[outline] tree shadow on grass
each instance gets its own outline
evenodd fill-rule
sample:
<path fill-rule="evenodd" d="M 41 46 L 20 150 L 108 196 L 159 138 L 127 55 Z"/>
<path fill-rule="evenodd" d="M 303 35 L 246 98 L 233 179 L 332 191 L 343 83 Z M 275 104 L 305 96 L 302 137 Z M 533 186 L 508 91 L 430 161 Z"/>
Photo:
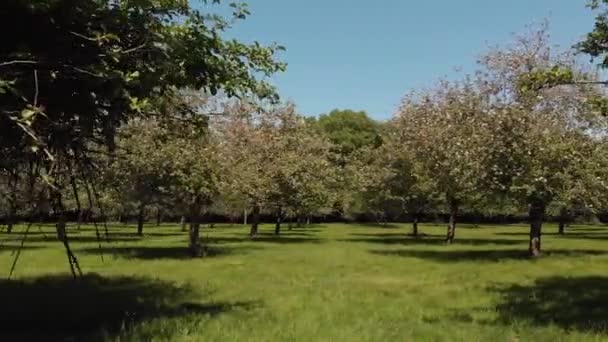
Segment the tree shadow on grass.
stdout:
<path fill-rule="evenodd" d="M 557 232 L 543 233 L 543 236 L 550 236 L 554 238 L 563 239 L 570 239 L 577 240 L 575 239 L 588 240 L 608 240 L 608 230 L 604 233 L 600 233 L 579 231 L 566 231 L 566 234 L 558 234 Z M 528 237 L 530 233 L 524 233 L 509 232 L 505 233 L 496 233 L 496 235 L 509 236 L 515 236 Z"/>
<path fill-rule="evenodd" d="M 608 235 L 596 235 L 593 234 L 589 235 L 584 235 L 570 236 L 566 235 L 564 236 L 560 236 L 560 238 L 565 239 L 570 239 L 574 240 L 578 239 L 583 240 L 595 240 L 608 241 Z"/>
<path fill-rule="evenodd" d="M 144 226 L 143 231 L 143 236 L 183 236 L 188 234 L 187 231 L 182 232 L 180 227 L 171 227 L 172 229 L 168 229 L 170 227 L 164 226 L 159 227 L 157 226 Z M 137 238 L 137 226 L 126 226 L 108 225 L 109 236 L 130 237 Z M 84 233 L 94 235 L 96 231 L 94 226 L 85 226 L 78 230 L 74 226 L 69 232 L 73 234 Z M 105 228 L 102 224 L 98 224 L 99 233 L 105 234 Z"/>
<path fill-rule="evenodd" d="M 9 341 L 13 340 L 50 341 L 68 340 L 81 341 L 113 339 L 141 322 L 158 319 L 196 315 L 217 315 L 231 310 L 254 308 L 256 303 L 198 303 L 200 295 L 190 287 L 184 286 L 179 287 L 173 284 L 150 279 L 129 277 L 107 278 L 96 275 L 86 275 L 85 277 L 75 280 L 67 276 L 54 276 L 16 281 L 0 280 L 0 301 L 2 305 L 0 312 L 0 321 L 2 325 L 0 332 L 0 340 Z M 173 332 L 165 331 L 167 339 Z"/>
<path fill-rule="evenodd" d="M 143 240 L 148 237 L 187 237 L 188 232 L 180 233 L 174 233 L 170 232 L 166 233 L 156 232 L 146 232 L 141 236 L 135 232 L 131 233 L 123 232 L 114 232 L 110 231 L 106 239 L 104 229 L 100 227 L 99 232 L 99 240 L 103 242 L 135 242 Z M 71 242 L 89 243 L 98 241 L 95 230 L 91 231 L 79 230 L 68 231 L 68 237 Z M 39 242 L 54 241 L 56 240 L 56 233 L 54 230 L 42 233 L 40 232 L 28 232 L 28 236 L 27 241 Z M 19 240 L 22 238 L 23 234 L 9 234 L 8 239 L 14 239 Z M 3 238 L 0 233 L 0 240 L 7 240 L 7 234 Z"/>
<path fill-rule="evenodd" d="M 129 246 L 108 247 L 96 248 L 89 248 L 81 249 L 78 251 L 90 254 L 94 254 L 113 255 L 117 257 L 128 259 L 136 259 L 149 260 L 162 259 L 185 260 L 191 260 L 193 259 L 186 245 L 182 246 L 174 247 Z M 248 253 L 246 252 L 260 247 L 243 246 L 237 247 L 230 247 L 208 246 L 206 252 L 206 257 L 217 257 Z"/>
<path fill-rule="evenodd" d="M 77 235 L 68 233 L 68 238 L 71 243 L 96 243 L 99 241 L 103 243 L 110 242 L 137 242 L 142 240 L 142 237 L 136 236 L 118 236 L 110 235 L 107 240 L 105 236 L 102 232 L 99 239 L 94 235 Z M 41 235 L 31 236 L 28 235 L 26 242 L 53 242 L 58 241 L 54 233 L 50 233 L 45 236 Z M 19 241 L 21 238 L 19 236 Z"/>
<path fill-rule="evenodd" d="M 491 288 L 502 296 L 502 302 L 496 307 L 499 322 L 505 324 L 511 324 L 515 321 L 526 321 L 539 326 L 553 324 L 569 330 L 573 329 L 581 331 L 608 334 L 608 277 L 598 276 L 588 276 L 586 277 L 554 277 L 538 279 L 533 286 L 512 285 L 505 287 Z"/>
<path fill-rule="evenodd" d="M 258 237 L 262 237 L 283 238 L 304 237 L 311 237 L 316 236 L 315 231 L 293 230 L 285 230 L 287 231 L 282 231 L 278 236 L 273 233 L 275 232 L 260 232 L 255 236 Z"/>
<path fill-rule="evenodd" d="M 313 225 L 315 226 L 307 227 L 300 227 L 298 228 L 294 226 L 291 230 L 287 227 L 283 227 L 281 230 L 281 234 L 285 234 L 286 235 L 294 233 L 318 233 L 323 231 L 322 226 L 318 225 Z M 263 233 L 265 232 L 260 232 Z M 268 233 L 271 234 L 273 233 Z"/>
<path fill-rule="evenodd" d="M 280 233 L 282 237 L 312 237 L 317 235 L 312 232 L 304 231 L 289 231 L 289 230 L 285 232 Z M 274 234 L 270 233 L 262 233 L 258 235 L 265 236 L 275 236 Z"/>
<path fill-rule="evenodd" d="M 208 240 L 212 243 L 216 243 L 220 244 L 225 243 L 242 243 L 251 242 L 253 243 L 258 242 L 265 243 L 288 244 L 299 244 L 312 243 L 314 244 L 323 242 L 323 240 L 316 238 L 303 237 L 299 236 L 281 235 L 278 236 L 270 234 L 258 234 L 257 236 L 253 237 L 241 235 L 232 237 L 228 236 L 210 236 Z"/>
<path fill-rule="evenodd" d="M 608 240 L 608 232 L 604 233 L 580 232 L 568 232 L 562 235 L 556 235 L 558 238 L 563 239 L 581 239 L 602 240 Z"/>
<path fill-rule="evenodd" d="M 448 250 L 444 251 L 398 250 L 371 250 L 370 253 L 380 255 L 406 257 L 422 259 L 445 263 L 466 262 L 476 261 L 483 262 L 495 262 L 503 260 L 536 260 L 529 257 L 527 250 L 522 248 L 520 249 L 496 250 L 497 249 L 485 250 Z M 545 256 L 566 256 L 570 257 L 590 255 L 604 255 L 608 253 L 607 251 L 599 250 L 551 250 L 542 253 Z"/>
<path fill-rule="evenodd" d="M 188 236 L 188 232 L 183 232 L 179 231 L 175 232 L 146 232 L 144 229 L 144 237 L 148 236 L 155 237 L 177 237 L 181 236 L 182 237 L 186 237 Z"/>
<path fill-rule="evenodd" d="M 21 247 L 17 245 L 5 245 L 4 242 L 3 243 L 0 247 L 0 253 L 5 253 L 9 252 L 14 253 L 20 249 L 20 248 L 25 251 L 26 250 L 42 249 L 44 247 L 39 246 L 25 245 Z"/>
<path fill-rule="evenodd" d="M 366 228 L 370 228 L 391 229 L 398 229 L 403 227 L 397 224 L 391 223 L 382 224 L 384 223 L 352 223 L 352 225 L 356 227 Z"/>
<path fill-rule="evenodd" d="M 295 237 L 287 236 L 276 236 L 272 235 L 268 236 L 259 236 L 259 235 L 255 237 L 246 239 L 249 241 L 269 243 L 288 244 L 314 243 L 314 244 L 323 242 L 322 240 L 317 238 Z"/>
<path fill-rule="evenodd" d="M 379 234 L 375 235 L 371 234 L 350 234 L 353 236 L 357 236 L 357 238 L 343 239 L 339 241 L 393 245 L 441 245 L 445 244 L 445 239 L 443 236 L 433 235 L 422 236 L 417 238 L 402 234 Z M 525 240 L 519 239 L 508 239 L 504 238 L 494 239 L 472 238 L 456 238 L 454 244 L 461 245 L 518 245 L 526 242 Z"/>
<path fill-rule="evenodd" d="M 298 228 L 296 222 L 292 223 L 293 229 L 301 230 L 316 231 L 321 231 L 324 227 L 325 229 L 326 225 L 317 223 L 303 224 L 299 227 Z"/>
<path fill-rule="evenodd" d="M 599 227 L 595 226 L 588 226 L 580 225 L 582 226 L 575 225 L 571 225 L 566 228 L 566 231 L 595 231 L 604 232 L 608 233 L 608 226 L 603 226 Z"/>

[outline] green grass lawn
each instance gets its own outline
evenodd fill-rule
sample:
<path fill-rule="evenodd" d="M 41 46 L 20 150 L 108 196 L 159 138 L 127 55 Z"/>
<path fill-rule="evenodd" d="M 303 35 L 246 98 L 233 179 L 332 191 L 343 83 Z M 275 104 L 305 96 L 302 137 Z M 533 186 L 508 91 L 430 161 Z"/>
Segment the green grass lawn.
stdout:
<path fill-rule="evenodd" d="M 36 339 L 46 341 L 56 339 L 89 340 L 258 341 L 608 341 L 608 228 L 597 226 L 573 226 L 564 237 L 555 234 L 556 226 L 544 226 L 543 255 L 539 260 L 526 259 L 527 231 L 526 226 L 460 226 L 457 231 L 457 244 L 450 246 L 443 245 L 444 226 L 423 225 L 421 230 L 426 236 L 417 240 L 407 237 L 409 225 L 372 226 L 331 224 L 294 229 L 277 238 L 271 235 L 272 227 L 264 226 L 260 237 L 253 242 L 247 236 L 248 228 L 240 226 L 205 229 L 203 233 L 210 242 L 209 257 L 193 260 L 186 256 L 187 237 L 177 226 L 145 227 L 143 239 L 135 236 L 135 227 L 110 227 L 111 241 L 98 244 L 92 227 L 71 228 L 72 246 L 87 277 L 76 282 L 72 281 L 63 247 L 53 239 L 52 227 L 32 227 L 11 281 L 0 280 L 0 340 Z M 0 264 L 4 279 L 8 274 L 23 227 L 19 227 L 13 235 L 1 235 Z"/>

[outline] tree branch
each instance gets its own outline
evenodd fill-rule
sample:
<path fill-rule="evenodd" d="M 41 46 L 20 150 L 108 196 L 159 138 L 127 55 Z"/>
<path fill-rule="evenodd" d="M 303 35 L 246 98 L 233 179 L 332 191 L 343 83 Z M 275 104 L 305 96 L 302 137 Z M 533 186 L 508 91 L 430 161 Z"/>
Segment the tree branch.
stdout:
<path fill-rule="evenodd" d="M 572 81 L 574 82 L 570 82 L 560 83 L 556 85 L 601 85 L 608 86 L 608 81 Z"/>
<path fill-rule="evenodd" d="M 73 31 L 69 31 L 69 33 L 80 38 L 84 39 L 88 41 L 95 42 L 99 41 L 98 40 L 94 38 L 88 37 L 79 33 Z"/>
<path fill-rule="evenodd" d="M 34 107 L 37 107 L 38 101 L 39 92 L 38 73 L 36 68 L 34 71 L 35 90 L 35 92 L 33 104 Z"/>
<path fill-rule="evenodd" d="M 11 61 L 0 63 L 0 67 L 5 66 L 7 66 L 17 64 L 36 64 L 40 63 L 36 61 L 22 60 L 13 60 Z"/>
<path fill-rule="evenodd" d="M 63 67 L 69 68 L 77 72 L 78 72 L 92 76 L 98 78 L 105 78 L 105 76 L 101 74 L 95 73 L 84 69 L 78 68 L 80 67 L 72 66 L 67 64 L 63 64 Z"/>
<path fill-rule="evenodd" d="M 141 45 L 125 50 L 120 53 L 124 54 L 128 54 L 137 50 L 144 48 L 147 44 L 148 43 L 142 43 Z"/>

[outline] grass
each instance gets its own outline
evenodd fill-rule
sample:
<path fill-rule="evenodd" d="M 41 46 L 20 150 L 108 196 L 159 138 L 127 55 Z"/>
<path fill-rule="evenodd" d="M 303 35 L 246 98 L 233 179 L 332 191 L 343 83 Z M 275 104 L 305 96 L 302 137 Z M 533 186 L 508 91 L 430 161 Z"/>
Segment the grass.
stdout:
<path fill-rule="evenodd" d="M 556 226 L 546 225 L 543 240 L 544 256 L 535 261 L 526 258 L 527 232 L 526 226 L 459 226 L 455 246 L 442 245 L 444 226 L 422 225 L 423 239 L 407 237 L 409 225 L 395 225 L 385 228 L 362 225 L 331 224 L 311 226 L 287 231 L 280 237 L 271 236 L 272 226 L 262 226 L 262 236 L 252 242 L 247 236 L 248 228 L 223 226 L 203 231 L 210 241 L 209 258 L 190 260 L 185 249 L 187 237 L 177 226 L 146 227 L 143 239 L 136 237 L 134 227 L 110 227 L 111 241 L 98 244 L 92 227 L 71 228 L 72 246 L 87 276 L 75 283 L 71 278 L 64 250 L 53 238 L 51 226 L 31 229 L 12 281 L 0 280 L 0 340 L 43 340 L 306 341 L 608 341 L 608 229 L 600 226 L 573 226 L 564 237 L 554 234 Z M 7 276 L 24 227 L 19 227 L 12 235 L 1 234 L 0 268 Z"/>

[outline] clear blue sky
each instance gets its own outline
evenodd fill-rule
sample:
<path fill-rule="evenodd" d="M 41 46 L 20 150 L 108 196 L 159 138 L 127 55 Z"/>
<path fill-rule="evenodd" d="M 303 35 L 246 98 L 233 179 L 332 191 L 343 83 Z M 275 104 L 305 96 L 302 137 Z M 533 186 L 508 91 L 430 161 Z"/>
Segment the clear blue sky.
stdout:
<path fill-rule="evenodd" d="M 476 59 L 490 45 L 507 42 L 513 33 L 523 31 L 526 24 L 541 22 L 545 17 L 550 20 L 553 43 L 563 46 L 570 46 L 593 27 L 593 13 L 585 5 L 587 0 L 327 0 L 247 0 L 252 14 L 247 20 L 236 25 L 229 35 L 248 41 L 257 40 L 264 43 L 275 41 L 288 48 L 280 57 L 289 64 L 287 72 L 272 78 L 284 98 L 293 100 L 303 114 L 317 115 L 335 108 L 348 108 L 368 111 L 375 119 L 385 119 L 391 116 L 405 93 L 410 89 L 430 85 L 441 76 L 454 77 L 456 67 L 471 71 Z"/>

